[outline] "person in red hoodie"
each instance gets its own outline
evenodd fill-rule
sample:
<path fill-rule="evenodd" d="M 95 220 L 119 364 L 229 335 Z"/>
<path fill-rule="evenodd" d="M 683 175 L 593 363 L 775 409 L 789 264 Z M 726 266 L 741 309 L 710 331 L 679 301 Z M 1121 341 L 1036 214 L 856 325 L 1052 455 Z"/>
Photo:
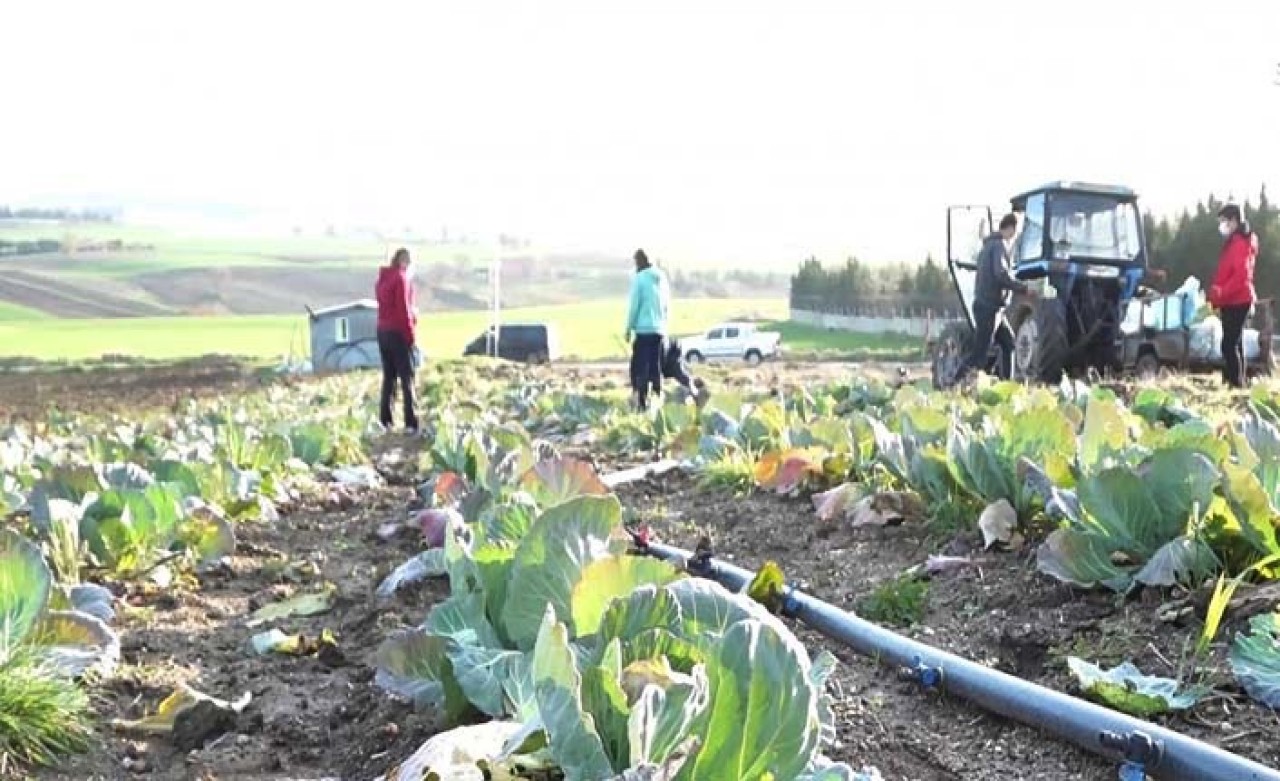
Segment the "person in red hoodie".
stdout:
<path fill-rule="evenodd" d="M 403 397 L 404 424 L 409 433 L 417 433 L 419 425 L 415 410 L 414 387 L 416 336 L 416 313 L 414 309 L 414 291 L 409 272 L 411 261 L 408 249 L 398 248 L 389 264 L 381 269 L 375 287 L 375 293 L 378 306 L 377 323 L 377 336 L 383 372 L 380 403 L 380 421 L 388 430 L 393 426 L 392 406 L 398 381 Z"/>
<path fill-rule="evenodd" d="M 1219 230 L 1225 240 L 1220 253 L 1217 270 L 1208 294 L 1209 303 L 1219 311 L 1222 328 L 1221 348 L 1224 361 L 1224 379 L 1228 385 L 1237 388 L 1245 387 L 1246 365 L 1243 347 L 1243 333 L 1245 324 L 1256 298 L 1253 281 L 1255 265 L 1259 249 L 1258 239 L 1244 219 L 1239 205 L 1227 204 L 1219 212 Z"/>

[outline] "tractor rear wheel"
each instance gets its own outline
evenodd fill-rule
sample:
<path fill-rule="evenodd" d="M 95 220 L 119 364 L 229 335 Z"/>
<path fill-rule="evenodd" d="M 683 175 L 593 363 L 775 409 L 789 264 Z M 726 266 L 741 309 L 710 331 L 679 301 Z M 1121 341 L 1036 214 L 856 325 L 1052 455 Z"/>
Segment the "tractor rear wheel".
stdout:
<path fill-rule="evenodd" d="M 953 322 L 945 328 L 934 345 L 931 358 L 932 370 L 932 381 L 934 388 L 941 390 L 950 388 L 957 382 L 971 349 L 973 335 L 971 327 L 966 322 Z"/>
<path fill-rule="evenodd" d="M 1056 299 L 1038 299 L 1030 313 L 1022 317 L 1015 331 L 1015 376 L 1024 380 L 1052 383 L 1060 382 L 1069 351 L 1068 327 L 1063 303 Z"/>

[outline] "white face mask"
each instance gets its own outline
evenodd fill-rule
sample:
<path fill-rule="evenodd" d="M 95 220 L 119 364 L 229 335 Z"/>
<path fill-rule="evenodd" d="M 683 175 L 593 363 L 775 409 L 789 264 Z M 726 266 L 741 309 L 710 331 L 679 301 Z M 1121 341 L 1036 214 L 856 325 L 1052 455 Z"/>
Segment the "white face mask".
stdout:
<path fill-rule="evenodd" d="M 1221 236 L 1226 237 L 1230 236 L 1232 232 L 1230 225 L 1228 222 L 1223 221 L 1219 223 L 1219 232 Z"/>

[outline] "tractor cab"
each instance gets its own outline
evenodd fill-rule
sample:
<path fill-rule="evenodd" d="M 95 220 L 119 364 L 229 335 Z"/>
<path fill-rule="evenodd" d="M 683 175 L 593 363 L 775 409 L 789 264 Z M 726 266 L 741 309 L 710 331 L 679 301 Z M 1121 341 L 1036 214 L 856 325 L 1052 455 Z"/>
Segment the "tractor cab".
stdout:
<path fill-rule="evenodd" d="M 1124 311 L 1147 272 L 1147 253 L 1136 193 L 1126 187 L 1057 181 L 1012 197 L 1011 210 L 1019 216 L 1020 229 L 1009 251 L 1013 276 L 1031 285 L 1032 294 L 1013 296 L 998 327 L 1012 332 L 1013 356 L 1001 354 L 1011 340 L 1003 339 L 994 344 L 989 369 L 1001 377 L 1056 382 L 1064 372 L 1093 367 L 1101 370 L 1118 364 L 1120 327 Z M 985 238 L 995 230 L 995 216 L 988 206 L 957 206 L 947 209 L 948 265 L 967 323 L 949 338 L 960 341 L 949 349 L 963 353 L 972 334 L 977 255 Z M 935 368 L 935 383 L 945 384 L 955 361 Z"/>
<path fill-rule="evenodd" d="M 1019 216 L 1021 229 L 1015 244 L 1012 258 L 1017 278 L 1026 280 L 1039 279 L 1055 273 L 1082 273 L 1095 278 L 1119 278 L 1140 280 L 1147 266 L 1147 256 L 1136 193 L 1125 187 L 1058 182 L 1019 195 L 1011 200 L 1012 211 Z"/>

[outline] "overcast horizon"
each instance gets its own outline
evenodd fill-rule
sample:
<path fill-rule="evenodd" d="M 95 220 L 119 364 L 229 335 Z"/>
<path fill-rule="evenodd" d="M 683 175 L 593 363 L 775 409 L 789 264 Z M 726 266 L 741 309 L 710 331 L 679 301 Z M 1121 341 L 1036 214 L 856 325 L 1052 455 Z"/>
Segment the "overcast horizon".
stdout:
<path fill-rule="evenodd" d="M 9 78 L 6 104 L 22 109 L 5 124 L 0 149 L 0 203 L 38 203 L 70 192 L 161 205 L 220 204 L 281 213 L 292 221 L 514 232 L 545 245 L 626 251 L 639 244 L 663 254 L 794 260 L 810 253 L 900 261 L 941 254 L 945 205 L 978 201 L 1000 209 L 1014 193 L 1054 179 L 1122 183 L 1138 189 L 1145 209 L 1168 215 L 1209 195 L 1255 199 L 1262 183 L 1280 189 L 1280 1 L 1244 0 L 1227 13 L 1181 1 L 1146 7 L 1082 0 L 1066 8 L 1001 0 L 940 5 L 904 0 L 870 9 L 843 3 L 727 3 L 619 5 L 604 3 L 372 3 L 338 13 L 301 3 L 44 2 L 7 10 L 10 31 L 0 61 Z"/>

